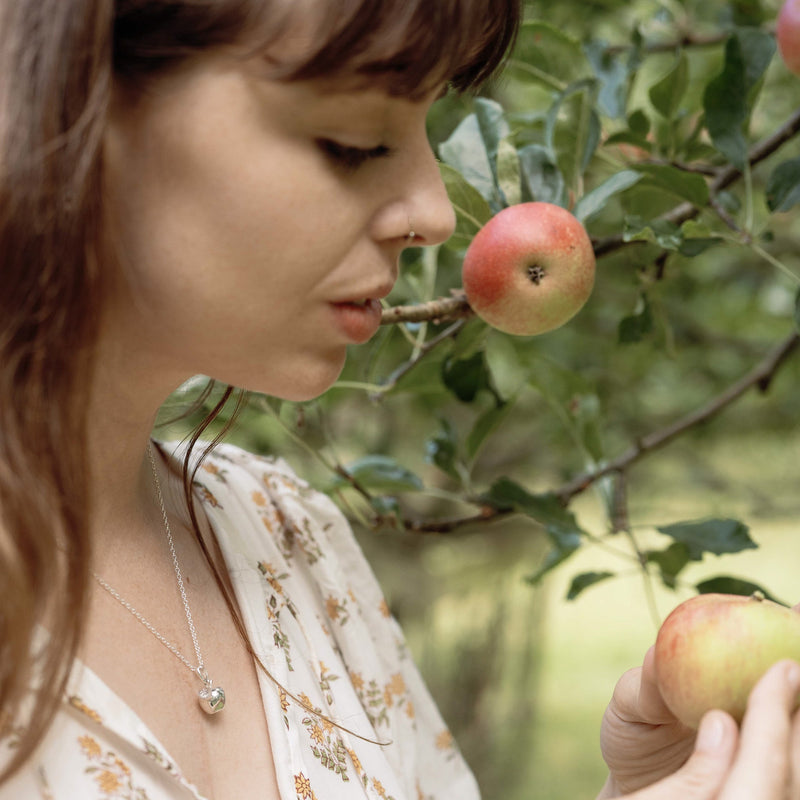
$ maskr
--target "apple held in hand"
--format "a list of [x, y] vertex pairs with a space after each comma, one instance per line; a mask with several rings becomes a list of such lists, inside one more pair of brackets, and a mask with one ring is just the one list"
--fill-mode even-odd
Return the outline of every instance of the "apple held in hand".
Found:
[[777, 19], [776, 28], [776, 39], [781, 56], [788, 69], [796, 74], [800, 74], [800, 0], [785, 0]]
[[663, 622], [657, 637], [655, 648], [657, 682], [666, 704], [679, 720], [696, 729], [704, 713], [713, 708], [725, 710], [739, 722], [743, 716], [751, 689], [772, 664], [784, 658], [800, 659], [800, 614], [776, 603], [755, 596], [749, 597], [721, 594], [707, 594], [694, 597], [678, 605]]
[[463, 286], [468, 302], [477, 315], [491, 326], [506, 333], [525, 336], [541, 334], [560, 327], [576, 314], [589, 298], [594, 284], [595, 258], [591, 242], [582, 224], [568, 211], [560, 206], [543, 202], [530, 202], [511, 206], [500, 211], [476, 234], [467, 251], [462, 268]]

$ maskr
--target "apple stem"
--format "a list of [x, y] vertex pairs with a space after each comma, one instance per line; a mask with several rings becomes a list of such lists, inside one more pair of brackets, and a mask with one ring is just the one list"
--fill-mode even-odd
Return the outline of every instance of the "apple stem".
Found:
[[544, 268], [537, 264], [528, 267], [528, 277], [534, 284], [539, 285], [546, 274], [546, 272]]

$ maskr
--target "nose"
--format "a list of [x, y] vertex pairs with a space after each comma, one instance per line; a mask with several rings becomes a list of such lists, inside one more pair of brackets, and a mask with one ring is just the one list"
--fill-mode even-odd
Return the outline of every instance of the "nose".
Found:
[[373, 233], [376, 239], [393, 240], [406, 238], [410, 231], [414, 233], [413, 241], [416, 246], [440, 244], [450, 238], [455, 229], [456, 222], [455, 213], [446, 191], [436, 159], [426, 139], [424, 145], [407, 152], [404, 158], [397, 160], [395, 173], [389, 185], [390, 196], [373, 222]]
[[443, 243], [453, 234], [456, 224], [455, 212], [446, 191], [437, 162], [427, 142], [424, 151], [412, 165], [409, 175], [409, 189], [407, 202], [409, 217], [413, 224], [415, 243], [421, 245], [433, 245]]

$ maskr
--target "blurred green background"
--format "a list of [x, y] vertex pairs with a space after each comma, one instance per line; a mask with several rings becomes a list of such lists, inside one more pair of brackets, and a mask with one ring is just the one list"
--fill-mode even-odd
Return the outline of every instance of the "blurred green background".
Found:
[[[312, 483], [333, 495], [351, 519], [442, 711], [489, 800], [571, 800], [594, 797], [606, 778], [597, 740], [602, 713], [621, 672], [639, 664], [665, 614], [707, 577], [725, 575], [751, 580], [789, 604], [800, 600], [796, 577], [800, 558], [798, 468], [800, 452], [797, 393], [800, 360], [795, 352], [762, 391], [754, 387], [735, 403], [625, 471], [623, 481], [599, 480], [568, 505], [583, 531], [580, 548], [541, 581], [531, 582], [553, 545], [545, 526], [522, 513], [437, 534], [408, 532], [402, 521], [468, 516], [481, 507], [474, 500], [499, 477], [508, 476], [532, 493], [546, 492], [617, 455], [639, 439], [719, 396], [795, 330], [798, 280], [800, 216], [794, 207], [776, 213], [764, 199], [772, 175], [800, 153], [795, 131], [781, 148], [715, 201], [743, 226], [735, 235], [723, 218], [701, 218], [716, 246], [694, 252], [663, 249], [658, 242], [622, 248], [599, 260], [596, 292], [570, 324], [541, 338], [513, 340], [472, 319], [410, 370], [409, 364], [446, 325], [385, 326], [369, 346], [354, 348], [340, 383], [314, 403], [294, 404], [253, 396], [229, 438], [254, 450], [281, 454]], [[590, 74], [589, 94], [598, 105], [599, 139], [584, 168], [565, 182], [563, 200], [570, 205], [609, 176], [628, 169], [631, 158], [723, 168], [727, 162], [702, 131], [702, 92], [725, 62], [725, 39], [739, 28], [771, 34], [778, 0], [600, 0], [526, 3], [527, 20], [513, 61], [484, 95], [506, 110], [512, 147], [543, 146], [555, 95]], [[669, 545], [656, 526], [706, 518], [737, 519], [748, 528], [759, 548], [690, 562], [668, 589], [652, 562], [643, 570], [640, 555]], [[454, 242], [436, 251], [408, 250], [391, 304], [425, 301], [460, 286], [459, 265], [470, 232], [462, 227]], [[800, 107], [800, 79], [789, 74], [776, 55], [758, 85], [746, 132], [748, 144], [769, 135]], [[672, 192], [641, 186], [611, 197], [586, 225], [595, 239], [619, 233], [632, 214], [654, 216], [681, 202]], [[475, 108], [475, 98], [446, 97], [430, 116], [430, 137], [438, 148]], [[654, 109], [650, 91], [684, 54], [689, 72], [669, 119]], [[391, 470], [363, 470], [371, 496], [354, 491], [335, 474], [377, 454]], [[576, 574], [614, 573], [567, 601]], [[555, 126], [555, 150], [575, 139], [571, 120]], [[620, 334], [626, 318], [640, 325], [635, 336]], [[610, 507], [609, 498], [622, 487], [625, 501]], [[616, 94], [610, 99], [591, 94], [601, 85]], [[624, 148], [639, 136], [647, 150]], [[174, 398], [182, 405], [196, 386]]]

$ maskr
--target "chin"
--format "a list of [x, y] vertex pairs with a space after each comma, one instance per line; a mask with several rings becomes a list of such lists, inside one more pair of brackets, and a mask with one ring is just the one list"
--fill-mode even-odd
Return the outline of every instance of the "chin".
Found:
[[293, 402], [303, 402], [312, 400], [322, 395], [337, 381], [345, 364], [345, 353], [338, 359], [328, 359], [321, 363], [309, 364], [297, 363], [288, 374], [282, 374], [277, 380], [275, 372], [264, 376], [263, 380], [253, 379], [239, 385], [248, 390]]

